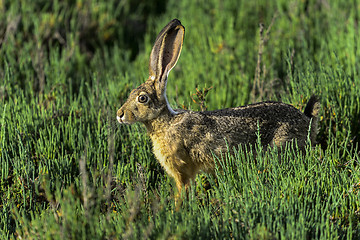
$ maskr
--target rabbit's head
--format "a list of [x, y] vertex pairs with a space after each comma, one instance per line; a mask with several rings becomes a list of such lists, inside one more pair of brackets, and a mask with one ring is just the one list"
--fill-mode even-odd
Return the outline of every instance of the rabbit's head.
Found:
[[142, 84], [131, 92], [127, 100], [117, 112], [117, 120], [121, 123], [131, 124], [135, 122], [143, 122], [150, 121], [158, 117], [163, 111], [167, 110], [171, 113], [174, 113], [168, 103], [166, 96], [166, 87], [168, 74], [175, 65], [180, 55], [185, 31], [179, 20], [175, 19], [162, 29], [157, 38], [151, 51], [149, 67], [149, 78]]

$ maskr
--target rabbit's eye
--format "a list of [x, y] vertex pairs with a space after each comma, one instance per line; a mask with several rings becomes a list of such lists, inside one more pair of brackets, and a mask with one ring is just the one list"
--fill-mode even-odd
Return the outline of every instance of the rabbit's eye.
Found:
[[148, 102], [149, 99], [147, 95], [139, 95], [138, 98], [138, 102], [140, 103], [144, 103]]

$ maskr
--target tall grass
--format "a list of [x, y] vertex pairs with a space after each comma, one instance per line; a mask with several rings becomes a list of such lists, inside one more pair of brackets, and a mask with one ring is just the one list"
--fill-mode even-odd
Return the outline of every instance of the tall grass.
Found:
[[[359, 143], [360, 131], [359, 24], [360, 4], [356, 1], [218, 1], [154, 1], [38, 1], [0, 1], [0, 237], [4, 239], [106, 239], [175, 238], [294, 239], [312, 238], [329, 239], [356, 239], [360, 237], [360, 194]], [[312, 93], [321, 98], [319, 145], [302, 155], [290, 148], [282, 152], [279, 158], [276, 149], [264, 152], [259, 149], [220, 156], [225, 166], [216, 171], [216, 176], [198, 176], [181, 208], [177, 211], [174, 201], [174, 184], [159, 165], [151, 152], [151, 144], [142, 125], [120, 126], [115, 123], [115, 113], [132, 89], [146, 79], [149, 54], [156, 35], [167, 22], [175, 17], [181, 20], [186, 29], [183, 51], [178, 63], [169, 76], [168, 96], [172, 106], [198, 110], [206, 106], [208, 110], [241, 105], [257, 100], [281, 100], [302, 110]], [[196, 94], [205, 89], [210, 89], [200, 105]]]

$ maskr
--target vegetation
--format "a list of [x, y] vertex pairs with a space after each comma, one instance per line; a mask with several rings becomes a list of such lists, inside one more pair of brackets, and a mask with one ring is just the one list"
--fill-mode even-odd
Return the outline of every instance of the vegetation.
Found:
[[[359, 31], [360, 1], [301, 0], [253, 1], [190, 0], [178, 1], [115, 0], [21, 1], [0, 0], [0, 239], [207, 239], [339, 239], [360, 239], [360, 37]], [[168, 94], [172, 107], [210, 110], [241, 105], [263, 100], [281, 100], [303, 110], [306, 102], [313, 93], [320, 97], [322, 105], [318, 146], [300, 155], [290, 147], [278, 158], [276, 149], [264, 153], [260, 147], [247, 152], [238, 151], [233, 155], [218, 156], [226, 166], [214, 176], [198, 176], [188, 196], [179, 209], [174, 206], [174, 184], [161, 168], [151, 152], [151, 144], [142, 125], [122, 126], [116, 124], [116, 111], [126, 99], [129, 92], [147, 78], [148, 57], [157, 34], [166, 23], [175, 17], [181, 20], [186, 29], [183, 51], [176, 68], [169, 75]]]

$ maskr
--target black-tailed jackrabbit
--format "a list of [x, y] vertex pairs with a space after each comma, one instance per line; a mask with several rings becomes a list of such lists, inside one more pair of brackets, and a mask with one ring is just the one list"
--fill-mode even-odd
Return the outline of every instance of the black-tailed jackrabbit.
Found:
[[283, 146], [288, 142], [296, 140], [300, 149], [304, 149], [308, 136], [314, 144], [317, 133], [318, 115], [320, 104], [316, 97], [311, 97], [303, 113], [290, 105], [279, 102], [263, 102], [235, 108], [198, 112], [186, 110], [174, 110], [170, 107], [166, 95], [166, 89], [168, 74], [175, 65], [181, 52], [185, 30], [180, 21], [175, 18], [164, 27], [158, 35], [150, 55], [149, 78], [142, 84], [131, 92], [126, 102], [117, 112], [117, 120], [121, 123], [131, 124], [137, 122], [143, 122], [152, 141], [154, 154], [169, 175], [174, 178], [179, 192], [183, 187], [187, 188], [191, 179], [201, 170], [213, 173], [215, 165], [213, 154], [218, 155], [241, 145], [254, 145], [257, 140], [257, 133], [260, 133], [261, 143], [265, 146]]

